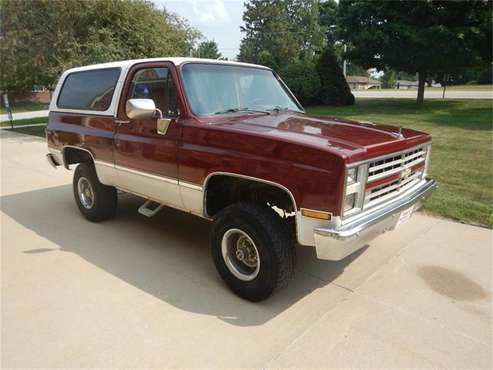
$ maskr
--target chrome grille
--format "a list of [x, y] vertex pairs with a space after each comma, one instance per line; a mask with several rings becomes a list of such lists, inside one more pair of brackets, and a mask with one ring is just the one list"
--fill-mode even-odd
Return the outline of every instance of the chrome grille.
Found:
[[[345, 195], [343, 201], [343, 207], [341, 213], [343, 219], [350, 218], [354, 215], [372, 208], [373, 206], [377, 206], [402, 194], [416, 185], [425, 177], [427, 164], [431, 149], [431, 143], [427, 143], [405, 150], [350, 165], [346, 168], [345, 189]], [[349, 179], [349, 171], [352, 171], [352, 175]]]
[[422, 169], [418, 169], [420, 170], [412, 171], [408, 177], [399, 179], [368, 190], [366, 197], [366, 204], [374, 202], [378, 200], [384, 200], [398, 192], [405, 190], [411, 186], [422, 178]]
[[419, 148], [404, 152], [398, 155], [392, 155], [388, 157], [374, 161], [369, 163], [367, 183], [392, 175], [400, 173], [406, 169], [414, 166], [426, 160], [426, 148], [424, 147]]
[[413, 167], [426, 161], [427, 151], [427, 146], [415, 148], [397, 154], [393, 154], [383, 158], [378, 159], [369, 163], [368, 170], [367, 184], [371, 184], [372, 182], [392, 176], [397, 178], [381, 185], [367, 190], [365, 195], [364, 208], [365, 208], [393, 197], [413, 186], [423, 178], [424, 170], [424, 166], [414, 170]]

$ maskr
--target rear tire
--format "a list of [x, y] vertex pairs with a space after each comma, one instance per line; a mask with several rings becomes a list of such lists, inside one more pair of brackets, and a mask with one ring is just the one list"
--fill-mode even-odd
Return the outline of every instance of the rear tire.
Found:
[[215, 218], [211, 233], [211, 252], [216, 267], [220, 275], [231, 290], [241, 297], [251, 301], [260, 301], [266, 299], [275, 291], [287, 285], [294, 273], [295, 257], [294, 246], [288, 231], [279, 216], [275, 214], [273, 210], [265, 206], [242, 202], [230, 206], [221, 211]]
[[94, 222], [98, 222], [106, 220], [114, 216], [116, 212], [117, 202], [117, 193], [116, 188], [102, 184], [98, 179], [94, 166], [88, 163], [82, 163], [77, 166], [74, 174], [73, 183], [73, 189], [75, 200], [81, 213], [90, 221]]

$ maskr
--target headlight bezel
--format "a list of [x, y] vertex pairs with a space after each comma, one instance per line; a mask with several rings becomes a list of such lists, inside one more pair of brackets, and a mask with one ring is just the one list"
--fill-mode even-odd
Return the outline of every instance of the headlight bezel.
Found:
[[[365, 163], [361, 164], [346, 165], [344, 183], [344, 194], [341, 207], [341, 217], [346, 217], [361, 212], [363, 207], [364, 201], [366, 183], [368, 164]], [[347, 205], [352, 202], [352, 206], [350, 209]]]
[[356, 193], [351, 193], [344, 196], [342, 211], [345, 212], [349, 212], [353, 209], [355, 208], [356, 200]]

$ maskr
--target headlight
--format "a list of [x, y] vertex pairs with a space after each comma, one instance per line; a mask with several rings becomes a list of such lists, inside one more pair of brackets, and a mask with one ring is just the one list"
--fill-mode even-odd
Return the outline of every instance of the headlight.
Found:
[[347, 176], [346, 183], [348, 184], [352, 184], [356, 182], [357, 180], [357, 168], [355, 167], [347, 170]]

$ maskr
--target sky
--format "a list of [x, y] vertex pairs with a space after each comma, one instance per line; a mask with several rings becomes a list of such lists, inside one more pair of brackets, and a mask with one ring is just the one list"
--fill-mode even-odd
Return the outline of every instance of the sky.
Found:
[[244, 0], [151, 0], [159, 7], [163, 6], [169, 11], [175, 13], [186, 19], [188, 23], [200, 31], [206, 39], [216, 41], [218, 45], [220, 53], [229, 59], [233, 59], [238, 55], [240, 42], [242, 35], [240, 31], [240, 27], [243, 23], [242, 19], [244, 4]]

